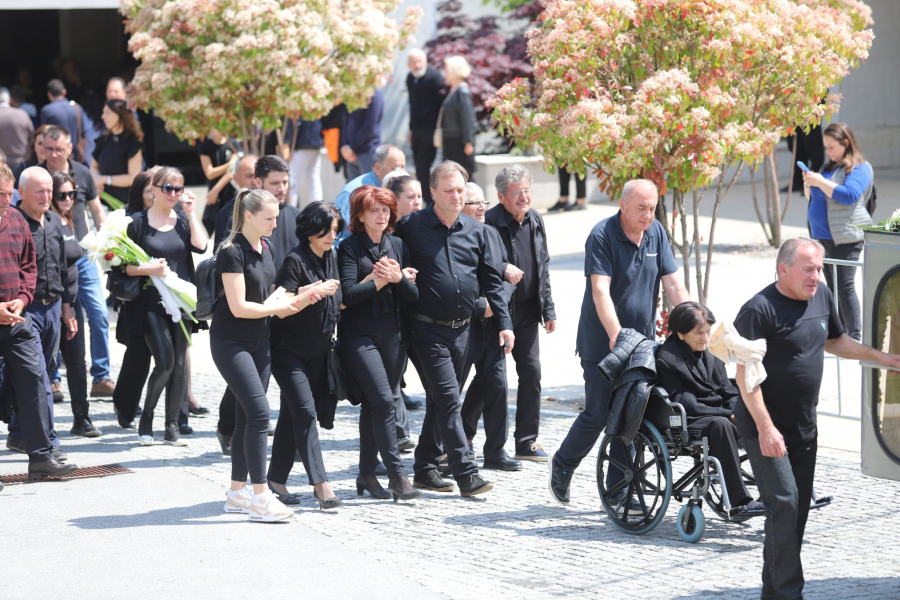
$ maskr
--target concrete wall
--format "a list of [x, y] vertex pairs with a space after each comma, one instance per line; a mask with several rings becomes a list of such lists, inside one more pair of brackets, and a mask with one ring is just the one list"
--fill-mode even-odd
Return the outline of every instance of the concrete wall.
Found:
[[857, 69], [853, 70], [834, 91], [842, 94], [843, 100], [839, 113], [832, 118], [832, 122], [845, 122], [855, 131], [864, 154], [876, 168], [900, 166], [900, 3], [896, 0], [866, 0], [872, 6], [875, 23], [872, 29], [876, 36], [868, 60]]

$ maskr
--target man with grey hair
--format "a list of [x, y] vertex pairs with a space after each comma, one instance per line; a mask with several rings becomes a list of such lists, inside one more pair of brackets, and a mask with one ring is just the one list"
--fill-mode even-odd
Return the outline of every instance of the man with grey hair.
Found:
[[29, 153], [29, 148], [34, 129], [31, 119], [25, 111], [10, 105], [10, 92], [5, 88], [0, 88], [0, 148], [6, 153], [6, 160], [8, 164], [17, 165], [23, 162]]
[[[655, 337], [655, 318], [661, 283], [674, 306], [690, 299], [678, 276], [673, 254], [664, 227], [654, 218], [659, 195], [656, 185], [648, 180], [632, 180], [625, 184], [619, 203], [620, 210], [617, 214], [601, 221], [591, 231], [585, 246], [585, 287], [577, 335], [576, 352], [580, 357], [585, 383], [585, 409], [574, 422], [565, 439], [550, 457], [550, 491], [555, 500], [568, 505], [570, 498], [569, 491], [572, 474], [586, 455], [590, 452], [606, 425], [609, 414], [608, 405], [613, 386], [599, 373], [598, 364], [613, 350], [621, 329], [630, 328], [650, 339]], [[611, 459], [627, 465], [623, 444], [612, 444]], [[621, 471], [610, 469], [607, 478], [607, 488], [611, 488], [622, 479]], [[621, 503], [625, 490], [621, 489], [607, 500], [613, 506]]]
[[532, 175], [524, 166], [517, 164], [501, 169], [494, 179], [500, 205], [489, 210], [485, 217], [486, 223], [498, 230], [508, 259], [502, 266], [506, 280], [516, 286], [510, 307], [516, 344], [512, 354], [515, 361], [518, 381], [515, 441], [515, 459], [546, 462], [547, 454], [537, 441], [540, 421], [541, 369], [539, 342], [539, 329], [542, 324], [547, 334], [554, 333], [556, 326], [555, 306], [552, 298], [549, 274], [549, 253], [545, 226], [540, 214], [531, 207], [532, 191]]
[[[470, 325], [468, 353], [461, 379], [463, 386], [473, 365], [475, 369], [475, 376], [468, 388], [461, 411], [464, 432], [468, 441], [470, 460], [474, 460], [473, 439], [477, 430], [478, 420], [484, 415], [485, 444], [483, 456], [485, 469], [512, 471], [522, 470], [521, 462], [510, 458], [504, 449], [508, 436], [508, 409], [507, 402], [508, 388], [504, 349], [494, 342], [498, 339], [499, 329], [490, 304], [482, 295], [477, 301]], [[490, 203], [486, 202], [482, 188], [470, 181], [466, 186], [466, 197], [462, 213], [483, 224], [497, 271], [502, 273], [503, 265], [509, 261], [498, 231], [492, 226], [485, 224], [485, 212]], [[508, 281], [502, 281], [504, 299], [510, 304], [516, 286]]]
[[741, 309], [734, 323], [737, 333], [750, 340], [766, 339], [767, 348], [763, 363], [768, 377], [756, 389], [747, 389], [744, 377], [745, 365], [738, 363], [736, 377], [741, 396], [735, 407], [734, 418], [753, 469], [755, 481], [766, 509], [762, 598], [801, 598], [804, 582], [800, 553], [811, 500], [817, 451], [816, 407], [823, 372], [825, 352], [847, 359], [873, 361], [895, 370], [900, 369], [900, 358], [861, 344], [844, 333], [831, 292], [826, 286], [819, 290], [825, 251], [819, 242], [808, 238], [796, 238], [785, 241], [777, 256], [777, 280], [752, 297]]
[[345, 225], [345, 230], [341, 232], [335, 242], [335, 247], [339, 246], [340, 242], [349, 235], [350, 219], [350, 199], [353, 192], [363, 185], [370, 185], [376, 187], [381, 187], [381, 183], [387, 173], [397, 170], [403, 171], [406, 167], [406, 158], [404, 152], [396, 146], [384, 144], [378, 147], [373, 154], [374, 162], [372, 170], [353, 179], [346, 184], [336, 198], [334, 204], [341, 212]]
[[433, 141], [441, 106], [444, 100], [444, 79], [440, 71], [429, 65], [424, 50], [414, 49], [409, 52], [407, 64], [410, 71], [406, 79], [406, 83], [409, 99], [410, 116], [408, 141], [412, 149], [416, 175], [422, 186], [424, 206], [429, 206], [432, 202], [429, 183], [430, 169], [437, 153]]

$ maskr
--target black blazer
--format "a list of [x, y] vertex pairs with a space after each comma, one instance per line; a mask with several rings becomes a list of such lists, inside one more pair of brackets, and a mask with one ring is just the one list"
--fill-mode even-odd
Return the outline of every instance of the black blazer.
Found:
[[474, 144], [477, 131], [477, 123], [472, 94], [467, 85], [462, 85], [454, 92], [449, 94], [443, 105], [443, 112], [441, 125], [444, 138], [462, 139], [463, 144], [470, 143]]
[[700, 358], [706, 368], [707, 376], [703, 378], [697, 365], [699, 361], [689, 346], [678, 338], [673, 332], [657, 352], [657, 366], [658, 384], [668, 392], [671, 401], [682, 404], [688, 417], [717, 416], [729, 418], [733, 412], [739, 392], [727, 376], [724, 363], [706, 350]]

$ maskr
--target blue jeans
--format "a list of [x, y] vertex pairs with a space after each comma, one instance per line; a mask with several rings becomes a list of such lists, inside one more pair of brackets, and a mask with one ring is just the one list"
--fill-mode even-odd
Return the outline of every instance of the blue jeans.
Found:
[[90, 346], [92, 362], [90, 372], [94, 384], [110, 377], [110, 362], [108, 314], [105, 295], [101, 283], [98, 267], [90, 262], [85, 255], [77, 262], [79, 291], [78, 296], [90, 327]]

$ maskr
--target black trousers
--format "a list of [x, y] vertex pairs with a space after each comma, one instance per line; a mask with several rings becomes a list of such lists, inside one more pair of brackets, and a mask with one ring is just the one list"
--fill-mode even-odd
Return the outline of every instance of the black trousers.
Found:
[[469, 325], [455, 329], [439, 325], [409, 320], [410, 340], [416, 356], [427, 392], [426, 412], [415, 455], [414, 471], [418, 474], [438, 468], [440, 455], [446, 453], [450, 469], [457, 480], [477, 473], [476, 465], [468, 460], [467, 443], [460, 413], [460, 392], [463, 371], [468, 354]]
[[[516, 426], [514, 437], [517, 451], [528, 448], [537, 438], [539, 433], [541, 392], [541, 369], [539, 339], [540, 323], [535, 321], [527, 325], [514, 327], [515, 343], [511, 353], [515, 361], [518, 380]], [[498, 342], [495, 337], [494, 344]]]
[[210, 338], [211, 355], [220, 374], [234, 394], [237, 402], [235, 413], [235, 427], [232, 440], [232, 481], [246, 481], [249, 472], [251, 483], [262, 484], [267, 482], [266, 470], [267, 444], [270, 409], [266, 394], [271, 368], [271, 355], [268, 337], [251, 342]]
[[506, 362], [503, 348], [499, 346], [499, 332], [494, 318], [486, 321], [474, 320], [470, 322], [468, 354], [463, 372], [462, 381], [466, 381], [471, 368], [475, 366], [475, 376], [468, 388], [461, 410], [463, 427], [467, 440], [473, 439], [476, 433], [479, 419], [484, 416], [485, 443], [483, 453], [485, 460], [498, 459], [508, 438], [508, 407], [507, 403], [508, 387], [506, 373]]
[[148, 379], [144, 411], [147, 419], [151, 420], [159, 398], [165, 388], [165, 424], [178, 423], [186, 388], [186, 357], [188, 342], [180, 325], [172, 322], [170, 317], [149, 311], [146, 315], [147, 332], [144, 337], [154, 361], [154, 366]]
[[732, 507], [741, 506], [753, 499], [743, 481], [740, 469], [739, 449], [737, 441], [739, 437], [736, 426], [727, 417], [713, 416], [688, 417], [689, 426], [693, 429], [699, 429], [702, 435], [707, 436], [709, 454], [719, 460], [722, 470], [720, 477], [726, 487]]
[[423, 202], [423, 208], [431, 205], [433, 201], [430, 192], [430, 171], [437, 154], [437, 150], [433, 144], [434, 129], [426, 130], [413, 130], [411, 133], [411, 143], [413, 155], [413, 159], [416, 167], [416, 178], [420, 183], [422, 188]]
[[0, 326], [0, 353], [5, 363], [4, 387], [14, 392], [17, 406], [16, 411], [23, 441], [31, 462], [37, 463], [50, 460], [52, 447], [48, 432], [50, 427], [49, 414], [46, 405], [45, 371], [39, 345], [33, 331], [32, 318], [25, 312], [25, 321], [11, 326]]
[[[558, 172], [560, 187], [560, 197], [569, 197], [570, 179], [573, 174], [561, 166], [558, 166]], [[586, 198], [586, 178], [577, 174], [574, 174], [576, 185], [576, 199], [582, 199]]]
[[359, 424], [360, 441], [359, 472], [361, 476], [374, 476], [380, 454], [390, 478], [406, 477], [406, 473], [400, 457], [395, 416], [395, 402], [394, 391], [398, 388], [403, 365], [403, 358], [406, 354], [405, 345], [399, 342], [397, 331], [381, 333], [372, 333], [341, 340], [341, 347], [345, 368], [365, 395], [362, 399]]
[[[66, 330], [62, 326], [58, 338], [58, 346], [66, 365], [66, 375], [72, 410], [75, 417], [88, 415], [89, 407], [87, 396], [86, 349], [84, 325], [85, 321], [83, 308], [77, 299], [72, 304], [72, 309], [77, 322], [78, 331], [71, 340], [66, 339]], [[53, 352], [53, 362], [48, 372], [52, 373], [56, 371], [56, 358], [59, 353]]]
[[[831, 289], [839, 304], [839, 313], [844, 328], [848, 335], [857, 341], [861, 341], [861, 313], [859, 301], [855, 288], [855, 278], [858, 268], [847, 266], [824, 265], [824, 272], [827, 285]], [[824, 246], [826, 258], [853, 261], [858, 260], [864, 245], [863, 241], [851, 244], [836, 245], [832, 240], [819, 239], [818, 241]], [[836, 269], [837, 280], [836, 287], [832, 270]]]
[[150, 371], [152, 356], [144, 336], [132, 335], [129, 339], [123, 358], [122, 365], [113, 395], [114, 406], [122, 419], [129, 421], [133, 420], [140, 402], [142, 393]]
[[[585, 407], [575, 420], [553, 458], [569, 470], [574, 471], [593, 448], [606, 426], [609, 415], [609, 402], [613, 385], [604, 378], [597, 367], [597, 362], [581, 360], [585, 385]], [[610, 443], [610, 457], [622, 464], [627, 464], [625, 457], [625, 448], [622, 442], [617, 439]], [[621, 481], [622, 473], [619, 469], [609, 468], [607, 475], [607, 488]]]
[[296, 345], [281, 344], [273, 351], [272, 372], [281, 389], [281, 399], [279, 417], [276, 425], [268, 474], [268, 480], [284, 485], [294, 465], [295, 454], [298, 450], [311, 486], [327, 481], [316, 421], [315, 395], [328, 393], [326, 355], [306, 356], [296, 350]]
[[452, 138], [444, 137], [443, 142], [443, 156], [444, 160], [451, 160], [456, 162], [465, 168], [469, 176], [469, 180], [472, 180], [472, 176], [476, 169], [475, 154], [470, 155], [466, 155], [464, 151], [464, 144], [461, 138]]
[[[57, 448], [61, 445], [56, 432], [54, 423], [55, 413], [48, 368], [55, 356], [61, 323], [61, 300], [57, 299], [54, 303], [47, 305], [36, 302], [31, 304], [23, 311], [23, 315], [27, 315], [31, 325], [38, 351], [41, 357], [41, 370], [44, 384], [43, 401], [48, 426], [47, 433], [52, 445]], [[14, 414], [9, 425], [9, 437], [13, 439], [23, 439], [18, 417]], [[17, 390], [13, 388], [12, 392], [16, 394]]]
[[767, 510], [765, 526], [764, 557], [761, 598], [765, 600], [802, 598], [804, 579], [800, 555], [803, 537], [811, 503], [817, 452], [817, 440], [798, 444], [787, 444], [787, 451], [783, 458], [766, 457], [762, 455], [758, 439], [744, 438], [744, 446], [747, 451], [757, 486]]

